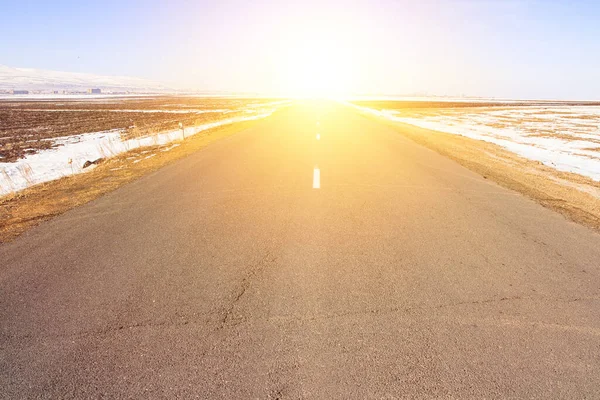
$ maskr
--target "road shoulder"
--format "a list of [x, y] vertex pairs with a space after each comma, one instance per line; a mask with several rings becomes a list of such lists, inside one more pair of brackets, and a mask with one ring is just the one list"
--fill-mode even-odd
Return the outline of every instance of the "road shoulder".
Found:
[[182, 141], [161, 146], [154, 146], [135, 149], [104, 161], [87, 172], [40, 184], [7, 196], [0, 197], [0, 244], [11, 241], [32, 227], [74, 208], [87, 203], [174, 162], [190, 155], [204, 148], [214, 142], [242, 131], [261, 123], [263, 120], [253, 120], [220, 127], [189, 137]]
[[364, 118], [374, 120], [391, 128], [398, 133], [409, 139], [457, 162], [463, 166], [507, 188], [521, 193], [546, 207], [558, 212], [569, 219], [600, 232], [600, 183], [576, 174], [561, 172], [537, 162], [525, 159], [498, 146], [493, 144], [443, 132], [434, 131], [361, 113]]

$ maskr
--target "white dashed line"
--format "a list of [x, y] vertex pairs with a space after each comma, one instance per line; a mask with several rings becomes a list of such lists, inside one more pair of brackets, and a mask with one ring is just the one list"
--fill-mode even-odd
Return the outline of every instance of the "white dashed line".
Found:
[[316, 140], [320, 140], [320, 134], [317, 134], [316, 136]]
[[319, 169], [315, 167], [314, 169], [313, 178], [313, 189], [320, 189], [320, 171]]

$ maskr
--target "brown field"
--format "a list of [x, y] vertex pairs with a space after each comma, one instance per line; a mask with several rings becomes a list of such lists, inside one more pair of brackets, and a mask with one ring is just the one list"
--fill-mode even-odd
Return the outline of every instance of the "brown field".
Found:
[[117, 129], [122, 129], [125, 136], [135, 136], [149, 134], [178, 128], [179, 122], [189, 126], [232, 117], [249, 112], [275, 100], [267, 99], [215, 98], [163, 96], [161, 97], [139, 97], [88, 99], [19, 100], [0, 100], [0, 162], [12, 162], [25, 156], [53, 146], [51, 138]]

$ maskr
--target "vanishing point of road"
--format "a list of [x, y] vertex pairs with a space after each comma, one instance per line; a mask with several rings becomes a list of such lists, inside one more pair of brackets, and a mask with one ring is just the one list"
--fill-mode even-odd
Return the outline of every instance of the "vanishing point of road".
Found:
[[503, 188], [441, 156], [410, 141], [385, 126], [341, 106], [298, 104], [120, 189], [36, 227], [13, 242], [0, 246], [0, 398], [225, 398], [229, 399], [468, 398], [600, 398], [600, 235], [574, 223], [515, 192]]

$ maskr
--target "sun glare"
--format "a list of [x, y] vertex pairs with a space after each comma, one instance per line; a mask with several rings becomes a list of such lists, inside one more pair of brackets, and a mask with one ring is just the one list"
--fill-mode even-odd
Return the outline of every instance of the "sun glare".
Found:
[[281, 57], [280, 78], [280, 89], [291, 97], [313, 98], [335, 97], [347, 94], [352, 84], [353, 64], [350, 59], [349, 54], [341, 43], [333, 40], [330, 35], [314, 32], [310, 34], [299, 35], [293, 39], [286, 48], [285, 54]]

